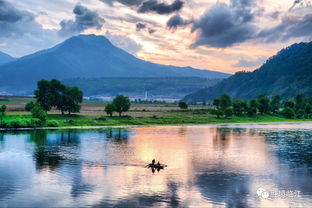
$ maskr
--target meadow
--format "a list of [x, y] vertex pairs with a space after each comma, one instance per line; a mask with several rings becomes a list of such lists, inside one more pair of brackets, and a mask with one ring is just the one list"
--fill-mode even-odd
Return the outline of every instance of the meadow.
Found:
[[[182, 110], [175, 104], [132, 104], [130, 111], [125, 113], [120, 117], [116, 114], [111, 117], [107, 116], [104, 110], [105, 103], [99, 102], [83, 102], [82, 104], [80, 113], [71, 115], [61, 115], [59, 111], [55, 109], [49, 110], [47, 121], [44, 127], [58, 127], [81, 126], [108, 126], [131, 125], [170, 125], [193, 124], [207, 124], [230, 123], [250, 123], [273, 122], [311, 121], [312, 119], [288, 119], [281, 116], [273, 115], [257, 115], [252, 117], [246, 116], [239, 117], [233, 116], [229, 118], [217, 118], [210, 113], [210, 106], [192, 105], [189, 106], [188, 110]], [[12, 121], [11, 128], [18, 127], [33, 127], [30, 125], [25, 123], [25, 121], [31, 120], [31, 114], [24, 109], [26, 103], [33, 100], [33, 98], [21, 97], [11, 97], [6, 101], [0, 101], [0, 105], [7, 105], [7, 113], [3, 120], [8, 122]], [[14, 122], [18, 120], [21, 121], [22, 125]]]

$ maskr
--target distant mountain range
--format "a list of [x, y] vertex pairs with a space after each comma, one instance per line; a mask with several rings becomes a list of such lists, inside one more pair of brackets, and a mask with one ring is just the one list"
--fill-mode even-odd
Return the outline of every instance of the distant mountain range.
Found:
[[0, 65], [8, 63], [16, 60], [16, 59], [7, 54], [0, 51]]
[[235, 98], [244, 99], [248, 99], [253, 98], [262, 93], [268, 95], [278, 94], [285, 98], [292, 97], [299, 93], [302, 93], [308, 96], [312, 96], [312, 42], [304, 43], [295, 44], [282, 50], [268, 60], [258, 69], [252, 72], [239, 72], [228, 78], [223, 80], [216, 85], [205, 89], [202, 89], [185, 97], [184, 100], [190, 102], [194, 102], [211, 101], [215, 98], [224, 93], [227, 93]]
[[194, 92], [200, 89], [212, 86], [221, 81], [221, 79], [210, 79], [195, 77], [158, 77], [150, 78], [144, 77], [146, 78], [84, 78], [68, 79], [61, 81], [65, 84], [71, 86], [77, 86], [83, 91], [85, 96], [112, 97], [116, 96], [118, 94], [123, 94], [129, 96], [133, 98], [145, 98], [145, 93], [148, 99], [159, 99], [163, 98], [170, 99], [182, 99], [186, 95], [190, 93]]
[[[4, 60], [2, 65], [0, 65], [0, 91], [6, 91], [18, 93], [35, 89], [37, 80], [55, 78], [60, 80], [74, 78], [88, 78], [111, 77], [197, 77], [213, 79], [221, 79], [229, 77], [229, 74], [206, 70], [200, 70], [189, 67], [180, 67], [156, 64], [139, 59], [119, 48], [114, 46], [108, 39], [103, 36], [89, 35], [79, 35], [71, 38], [52, 48], [35, 53], [9, 62]], [[2, 60], [0, 55], [0, 61]]]

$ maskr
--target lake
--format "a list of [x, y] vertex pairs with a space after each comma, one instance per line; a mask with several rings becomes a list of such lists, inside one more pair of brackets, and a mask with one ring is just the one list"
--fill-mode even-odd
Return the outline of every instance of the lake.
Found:
[[[312, 123], [216, 125], [138, 127], [119, 129], [59, 130], [44, 130], [11, 132], [0, 132], [0, 207], [164, 207], [312, 207]], [[153, 158], [167, 165], [163, 170], [153, 170], [145, 167]]]

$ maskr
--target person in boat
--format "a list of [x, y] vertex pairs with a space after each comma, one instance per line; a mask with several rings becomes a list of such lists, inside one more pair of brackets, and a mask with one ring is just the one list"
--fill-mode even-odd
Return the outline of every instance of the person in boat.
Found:
[[152, 165], [156, 164], [155, 163], [155, 159], [152, 160]]
[[160, 167], [160, 164], [158, 160], [157, 166]]

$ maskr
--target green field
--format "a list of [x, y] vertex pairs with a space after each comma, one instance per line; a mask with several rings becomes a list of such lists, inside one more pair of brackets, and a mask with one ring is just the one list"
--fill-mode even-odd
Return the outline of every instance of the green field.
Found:
[[[259, 115], [252, 117], [245, 116], [245, 117], [217, 118], [209, 113], [209, 106], [192, 105], [189, 110], [180, 110], [176, 104], [132, 104], [130, 111], [120, 117], [115, 114], [112, 118], [107, 116], [103, 110], [106, 103], [94, 102], [83, 102], [80, 114], [68, 115], [61, 115], [59, 111], [55, 110], [49, 111], [47, 122], [43, 125], [46, 127], [58, 127], [81, 126], [108, 126], [131, 125], [169, 125], [192, 124], [207, 124], [230, 123], [250, 123], [275, 122], [312, 121], [312, 119], [288, 119], [280, 116], [272, 115]], [[10, 123], [10, 128], [19, 127], [33, 127], [30, 123], [31, 119], [32, 119], [30, 113], [25, 111], [24, 108], [25, 104], [33, 98], [24, 98], [14, 97], [16, 98], [11, 98], [7, 101], [0, 101], [0, 105], [5, 104], [8, 108], [7, 114], [3, 119], [6, 123]]]

